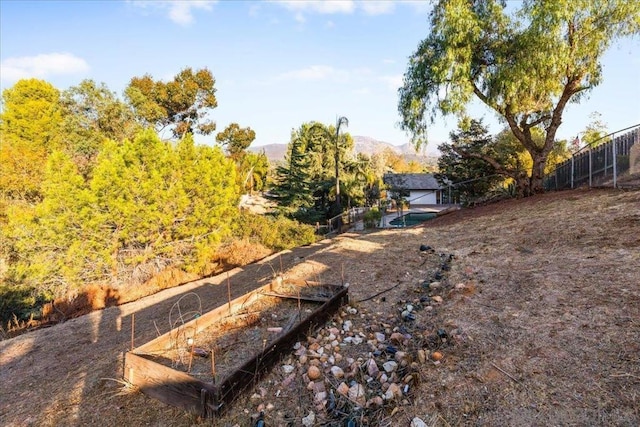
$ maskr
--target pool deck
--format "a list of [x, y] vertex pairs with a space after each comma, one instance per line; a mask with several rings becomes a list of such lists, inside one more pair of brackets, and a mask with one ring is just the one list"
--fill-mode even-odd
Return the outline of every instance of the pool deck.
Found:
[[386, 215], [383, 216], [380, 223], [379, 228], [403, 228], [396, 226], [389, 224], [393, 220], [409, 213], [437, 213], [452, 207], [456, 207], [459, 205], [445, 204], [438, 205], [422, 205], [408, 208], [401, 211], [388, 211]]

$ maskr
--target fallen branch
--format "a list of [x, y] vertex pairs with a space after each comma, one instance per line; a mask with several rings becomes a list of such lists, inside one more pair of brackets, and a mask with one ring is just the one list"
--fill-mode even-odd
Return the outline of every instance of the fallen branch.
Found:
[[632, 374], [626, 373], [622, 373], [620, 374], [611, 374], [610, 377], [629, 377], [633, 378], [640, 379], [640, 377]]
[[491, 365], [496, 369], [508, 377], [515, 382], [519, 384], [521, 384], [522, 383], [510, 374], [495, 364], [496, 363], [491, 362]]

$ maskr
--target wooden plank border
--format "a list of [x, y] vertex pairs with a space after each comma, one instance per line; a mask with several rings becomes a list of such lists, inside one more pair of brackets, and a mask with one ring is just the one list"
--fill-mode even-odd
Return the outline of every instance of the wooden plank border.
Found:
[[[234, 314], [261, 298], [261, 293], [272, 291], [272, 284], [270, 283], [245, 294], [231, 301], [231, 304], [226, 303], [206, 313], [199, 317], [186, 322], [181, 328], [185, 330], [193, 330], [196, 335], [211, 326], [211, 325], [224, 319], [224, 318]], [[175, 330], [172, 330], [132, 350], [137, 354], [152, 354], [165, 351], [171, 348], [173, 339], [175, 336]]]
[[[348, 303], [348, 287], [336, 286], [337, 292], [328, 300], [295, 326], [270, 343], [265, 348], [239, 368], [230, 374], [218, 384], [209, 383], [197, 379], [184, 372], [167, 367], [145, 357], [144, 355], [171, 348], [172, 331], [124, 354], [124, 379], [140, 389], [144, 393], [167, 404], [175, 406], [205, 418], [213, 417], [229, 408], [232, 401], [248, 388], [257, 382], [281, 357], [285, 353], [290, 351], [296, 341], [325, 323], [342, 305]], [[232, 313], [236, 312], [262, 297], [262, 293], [271, 290], [271, 283], [244, 295], [232, 301], [231, 308], [226, 304], [213, 310], [198, 318], [186, 323], [184, 327], [192, 327], [199, 332]]]
[[330, 299], [315, 310], [306, 318], [274, 341], [268, 344], [266, 348], [231, 374], [217, 386], [217, 392], [215, 401], [219, 412], [223, 412], [236, 397], [249, 387], [255, 384], [274, 364], [278, 362], [284, 353], [291, 351], [295, 342], [323, 324], [337, 311], [340, 306], [348, 302], [348, 288], [344, 287]]

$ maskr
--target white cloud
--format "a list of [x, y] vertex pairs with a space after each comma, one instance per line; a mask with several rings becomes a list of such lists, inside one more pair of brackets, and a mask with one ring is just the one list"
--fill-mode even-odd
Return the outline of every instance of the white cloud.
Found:
[[409, 6], [413, 8], [415, 13], [422, 15], [428, 15], [433, 7], [433, 2], [429, 1], [417, 0], [399, 0], [398, 3]]
[[304, 16], [305, 15], [300, 12], [297, 12], [295, 16], [295, 20], [299, 23], [304, 23], [306, 20]]
[[194, 19], [193, 12], [195, 10], [201, 10], [210, 11], [217, 0], [157, 0], [153, 1], [149, 0], [132, 0], [131, 4], [141, 9], [152, 8], [157, 9], [167, 13], [167, 16], [174, 22], [180, 25], [186, 26], [192, 23]]
[[293, 11], [300, 12], [310, 12], [322, 14], [327, 14], [344, 13], [348, 14], [353, 12], [355, 8], [355, 2], [352, 0], [311, 0], [307, 1], [295, 0], [275, 0], [273, 2]]
[[[368, 15], [378, 15], [392, 13], [397, 2], [392, 0], [272, 0], [272, 2], [298, 14], [303, 13], [330, 14], [351, 14], [358, 10], [362, 11]], [[406, 3], [424, 3], [420, 1]]]
[[373, 0], [363, 0], [358, 3], [358, 7], [362, 8], [365, 13], [369, 15], [378, 15], [391, 13], [394, 9], [395, 5], [393, 1]]
[[82, 73], [88, 71], [90, 67], [85, 60], [69, 53], [51, 53], [47, 54], [40, 54], [35, 56], [13, 57], [4, 59], [0, 64], [0, 75], [3, 81], [16, 81], [20, 79], [33, 77], [40, 78], [45, 78], [53, 75], [76, 74]]

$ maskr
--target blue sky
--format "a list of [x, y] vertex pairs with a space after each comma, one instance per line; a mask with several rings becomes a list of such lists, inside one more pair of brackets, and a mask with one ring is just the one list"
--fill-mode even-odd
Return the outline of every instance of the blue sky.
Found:
[[[221, 132], [231, 121], [255, 129], [257, 136], [254, 146], [288, 142], [291, 130], [310, 120], [333, 124], [337, 115], [348, 117], [350, 134], [368, 136], [394, 144], [409, 142], [409, 137], [398, 128], [397, 93], [409, 57], [426, 34], [429, 3], [424, 1], [229, 1], [22, 1], [0, 0], [0, 84], [4, 90], [20, 78], [35, 77], [46, 80], [63, 90], [87, 78], [101, 82], [120, 95], [132, 77], [150, 74], [157, 79], [169, 79], [185, 67], [210, 69], [216, 79], [218, 106], [211, 114]], [[569, 106], [557, 137], [572, 139], [588, 125], [590, 112], [599, 111], [610, 132], [640, 122], [640, 39], [620, 40], [603, 58], [604, 80], [582, 104]], [[456, 126], [455, 118], [438, 121], [430, 131], [428, 151], [433, 152]], [[492, 112], [475, 106], [471, 111], [475, 117], [484, 116], [494, 133], [501, 129]], [[200, 142], [213, 143], [212, 135]]]

